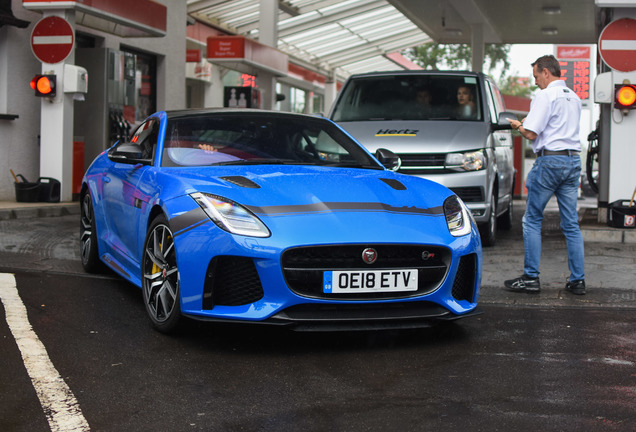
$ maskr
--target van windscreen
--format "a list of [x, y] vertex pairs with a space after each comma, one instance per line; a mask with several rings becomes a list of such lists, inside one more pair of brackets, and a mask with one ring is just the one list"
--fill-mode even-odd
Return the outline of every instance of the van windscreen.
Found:
[[479, 121], [483, 119], [480, 98], [480, 91], [477, 78], [473, 76], [449, 75], [389, 75], [385, 76], [363, 77], [351, 79], [345, 87], [332, 116], [335, 122], [392, 120], [456, 120]]

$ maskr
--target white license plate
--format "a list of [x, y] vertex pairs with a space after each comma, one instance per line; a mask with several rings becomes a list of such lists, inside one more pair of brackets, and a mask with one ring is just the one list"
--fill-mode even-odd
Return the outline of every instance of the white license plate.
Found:
[[416, 291], [418, 288], [418, 273], [417, 269], [401, 269], [399, 270], [376, 270], [344, 271], [325, 271], [323, 274], [323, 289], [324, 293], [352, 293], [389, 292]]

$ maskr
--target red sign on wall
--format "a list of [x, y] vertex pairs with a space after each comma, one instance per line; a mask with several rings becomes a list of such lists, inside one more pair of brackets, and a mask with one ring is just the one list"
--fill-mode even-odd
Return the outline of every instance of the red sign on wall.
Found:
[[207, 47], [207, 57], [215, 59], [240, 58], [245, 58], [245, 39], [231, 36], [227, 37], [218, 36], [220, 37], [214, 37], [208, 38]]
[[557, 59], [576, 59], [589, 60], [591, 57], [591, 50], [590, 46], [564, 45], [558, 45], [557, 48]]
[[186, 52], [186, 62], [200, 62], [202, 57], [201, 56], [201, 51], [198, 49], [187, 49]]
[[207, 38], [207, 59], [212, 63], [231, 63], [234, 70], [252, 75], [256, 75], [258, 71], [266, 71], [277, 76], [288, 76], [288, 56], [277, 49], [242, 36], [211, 36]]

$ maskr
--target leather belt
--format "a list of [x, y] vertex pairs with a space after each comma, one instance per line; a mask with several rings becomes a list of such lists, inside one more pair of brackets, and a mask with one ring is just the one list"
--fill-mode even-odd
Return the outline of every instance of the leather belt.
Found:
[[538, 156], [575, 156], [579, 155], [579, 151], [569, 150], [552, 151], [550, 150], [541, 150]]

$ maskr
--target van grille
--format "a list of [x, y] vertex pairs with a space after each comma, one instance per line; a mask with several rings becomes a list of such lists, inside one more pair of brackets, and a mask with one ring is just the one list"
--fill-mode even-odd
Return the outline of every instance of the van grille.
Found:
[[407, 174], [423, 174], [440, 173], [445, 171], [444, 167], [445, 165], [446, 154], [442, 153], [434, 154], [436, 153], [425, 153], [421, 154], [398, 154], [402, 162], [399, 172]]
[[458, 196], [466, 203], [473, 202], [483, 202], [484, 198], [483, 189], [480, 187], [458, 187], [456, 188], [452, 188], [452, 191]]

